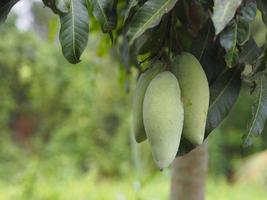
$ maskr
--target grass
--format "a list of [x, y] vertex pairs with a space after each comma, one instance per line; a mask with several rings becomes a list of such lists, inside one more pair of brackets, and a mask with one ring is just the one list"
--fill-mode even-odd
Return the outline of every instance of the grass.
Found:
[[[0, 200], [11, 200], [15, 199], [22, 200], [100, 200], [164, 200], [168, 199], [169, 190], [170, 172], [158, 173], [154, 176], [149, 178], [145, 181], [139, 181], [133, 177], [127, 177], [120, 179], [97, 178], [97, 171], [91, 171], [90, 173], [83, 175], [78, 175], [70, 171], [62, 170], [62, 173], [57, 175], [53, 174], [44, 174], [40, 173], [39, 168], [33, 164], [22, 174], [16, 175], [16, 179], [10, 181], [4, 180], [0, 180]], [[229, 200], [263, 200], [267, 199], [267, 189], [264, 185], [246, 184], [236, 184], [230, 185], [222, 178], [209, 178], [207, 182], [206, 193], [206, 200]]]
[[224, 179], [213, 180], [215, 179], [210, 179], [208, 180], [207, 189], [207, 200], [215, 200], [213, 199], [220, 200], [229, 200], [227, 199], [236, 200], [266, 200], [267, 198], [267, 189], [266, 185], [257, 185], [256, 183], [252, 184], [240, 184], [242, 183], [237, 184], [233, 184], [229, 185]]

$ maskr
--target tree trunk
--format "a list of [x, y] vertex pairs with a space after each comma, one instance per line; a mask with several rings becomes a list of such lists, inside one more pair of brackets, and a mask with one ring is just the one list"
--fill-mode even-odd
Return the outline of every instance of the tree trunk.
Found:
[[177, 158], [174, 162], [173, 166], [173, 170], [171, 186], [171, 190], [170, 199], [173, 200], [205, 200], [205, 181], [208, 169], [208, 157], [207, 144], [205, 143], [194, 150], [185, 156]]

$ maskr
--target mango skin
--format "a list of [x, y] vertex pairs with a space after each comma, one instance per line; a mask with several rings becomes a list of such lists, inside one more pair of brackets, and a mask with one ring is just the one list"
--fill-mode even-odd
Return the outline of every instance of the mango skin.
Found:
[[184, 126], [182, 135], [193, 144], [198, 145], [202, 144], [204, 139], [205, 129], [206, 122], [209, 104], [209, 96], [210, 98], [209, 90], [209, 86], [207, 78], [203, 69], [199, 62], [192, 54], [184, 52], [180, 55], [174, 58], [172, 65], [172, 69], [174, 74], [177, 78], [179, 82], [181, 90], [181, 94], [184, 107]]
[[135, 138], [135, 140], [139, 143], [147, 139], [143, 122], [143, 102], [145, 94], [146, 91], [148, 86], [152, 79], [164, 69], [163, 63], [157, 61], [140, 76], [137, 82], [137, 83], [133, 99], [132, 111], [133, 123], [133, 130]]
[[157, 75], [151, 82], [148, 87], [144, 98], [143, 109], [143, 113], [144, 125], [148, 140], [151, 147], [153, 158], [159, 168], [162, 169], [170, 165], [175, 158], [178, 151], [182, 132], [184, 115], [183, 106], [180, 97], [180, 90], [178, 82], [175, 76], [171, 72], [165, 71]]

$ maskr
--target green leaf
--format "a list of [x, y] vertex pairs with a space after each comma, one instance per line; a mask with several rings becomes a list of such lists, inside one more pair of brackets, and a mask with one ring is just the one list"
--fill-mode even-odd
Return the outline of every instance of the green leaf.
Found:
[[266, 26], [267, 26], [267, 1], [265, 0], [257, 0], [257, 6], [259, 10], [260, 10], [262, 14], [262, 18]]
[[214, 35], [214, 30], [212, 28], [212, 24], [210, 23], [208, 23], [206, 28], [202, 30], [196, 39], [192, 44], [192, 48], [191, 46], [192, 52], [198, 60], [201, 60], [205, 54], [205, 53], [207, 50], [209, 43], [212, 42]]
[[64, 57], [71, 63], [74, 64], [80, 62], [80, 57], [84, 50], [86, 46], [88, 41], [89, 27], [89, 21], [87, 8], [86, 1], [84, 0], [71, 0], [71, 6], [71, 10], [69, 13], [61, 14], [60, 17], [61, 26], [59, 39], [60, 39], [61, 44]]
[[218, 34], [224, 29], [234, 16], [236, 11], [240, 4], [241, 4], [242, 0], [214, 0], [214, 5], [212, 18], [215, 28], [216, 32], [216, 36]]
[[242, 18], [248, 22], [252, 22], [255, 18], [256, 16], [257, 6], [255, 1], [251, 1], [247, 2], [244, 6], [244, 8], [243, 6], [240, 12], [242, 17]]
[[62, 13], [67, 13], [71, 11], [71, 1], [69, 0], [56, 0], [56, 7], [58, 10], [59, 11]]
[[262, 59], [261, 57], [259, 64], [258, 62], [258, 67], [257, 65], [254, 73], [262, 72], [262, 71], [266, 70], [267, 66], [267, 43], [266, 43], [264, 48], [262, 49], [263, 53]]
[[239, 57], [239, 63], [242, 64], [254, 64], [258, 58], [259, 58], [261, 54], [261, 50], [257, 45], [254, 39], [251, 37], [248, 42], [245, 43], [244, 46], [241, 47], [241, 49]]
[[0, 4], [0, 23], [4, 22], [6, 19], [11, 9], [19, 0], [3, 0], [5, 1], [1, 1]]
[[168, 19], [167, 17], [163, 17], [161, 23], [157, 26], [153, 28], [148, 30], [140, 37], [135, 42], [140, 44], [139, 40], [143, 40], [144, 41], [141, 45], [139, 49], [139, 53], [142, 54], [144, 54], [150, 52], [153, 54], [158, 52], [161, 48], [163, 48], [166, 38], [168, 29], [167, 30], [168, 23]]
[[226, 65], [224, 59], [224, 49], [221, 48], [219, 44], [218, 40], [214, 41], [215, 33], [215, 31], [211, 19], [198, 34], [191, 44], [191, 48], [190, 52], [199, 60], [204, 69], [208, 79], [209, 83], [212, 84], [217, 78], [220, 73], [224, 70]]
[[228, 51], [227, 52], [225, 56], [225, 60], [228, 67], [231, 68], [235, 66], [238, 62], [239, 56], [239, 52], [237, 48], [234, 47], [232, 48]]
[[222, 32], [220, 36], [220, 43], [222, 47], [226, 50], [225, 60], [228, 67], [232, 67], [236, 64], [237, 50], [236, 46], [237, 42], [237, 24], [235, 23], [234, 22], [231, 26], [227, 27], [227, 29]]
[[206, 137], [210, 134], [212, 130], [219, 126], [219, 125], [225, 118], [229, 113], [232, 107], [236, 101], [238, 97], [240, 90], [241, 86], [240, 71], [238, 68], [234, 68], [227, 71], [222, 75], [211, 85], [210, 90], [210, 102], [207, 119], [206, 128], [206, 132], [205, 137]]
[[95, 17], [100, 24], [103, 31], [103, 32], [107, 33], [114, 29], [116, 26], [116, 22], [112, 16], [112, 12], [114, 1], [112, 0], [91, 0], [91, 1], [93, 8], [93, 13]]
[[226, 51], [230, 50], [231, 48], [236, 46], [237, 38], [237, 25], [238, 24], [234, 23], [233, 24], [226, 29], [226, 30], [221, 33], [220, 38], [220, 44], [224, 47]]
[[250, 25], [248, 21], [243, 18], [240, 18], [237, 23], [237, 42], [239, 45], [243, 45], [244, 44], [249, 40], [250, 34]]
[[158, 25], [163, 15], [169, 12], [175, 5], [178, 0], [148, 0], [136, 13], [133, 17], [132, 21], [131, 21], [129, 29], [127, 35], [128, 36], [130, 45], [132, 45], [135, 40], [142, 35], [145, 31]]
[[248, 125], [248, 132], [244, 139], [244, 146], [249, 146], [252, 142], [252, 137], [254, 137], [260, 135], [263, 130], [267, 117], [267, 81], [266, 76], [262, 74], [262, 75], [257, 78], [256, 83], [256, 90], [254, 94], [255, 101], [252, 108], [252, 117]]
[[126, 10], [124, 19], [124, 23], [126, 23], [128, 19], [131, 14], [132, 10], [138, 5], [138, 0], [130, 0], [128, 6], [127, 10]]

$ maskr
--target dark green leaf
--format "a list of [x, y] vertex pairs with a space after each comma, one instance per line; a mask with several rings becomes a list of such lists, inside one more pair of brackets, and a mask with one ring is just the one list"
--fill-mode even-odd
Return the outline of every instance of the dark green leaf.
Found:
[[191, 51], [199, 61], [201, 61], [203, 57], [204, 54], [205, 56], [205, 52], [206, 52], [209, 45], [209, 43], [213, 43], [214, 31], [211, 23], [208, 23], [206, 27], [200, 32], [198, 36], [192, 44]]
[[204, 69], [208, 79], [209, 83], [212, 84], [213, 82], [226, 66], [224, 59], [224, 51], [220, 46], [218, 40], [214, 40], [215, 35], [215, 31], [211, 21], [209, 21], [204, 28], [200, 31], [198, 35], [193, 41], [191, 45], [191, 49], [190, 51], [200, 62]]
[[232, 48], [228, 51], [226, 53], [225, 57], [226, 65], [230, 68], [234, 67], [238, 62], [239, 56], [239, 52], [237, 48], [234, 47]]
[[203, 6], [208, 7], [212, 7], [213, 5], [213, 0], [198, 0]]
[[266, 76], [262, 74], [256, 81], [256, 90], [254, 93], [255, 102], [252, 109], [252, 117], [248, 125], [248, 132], [244, 140], [244, 146], [249, 146], [252, 142], [252, 137], [258, 136], [262, 131], [264, 127], [267, 117], [267, 81]]
[[256, 66], [255, 73], [264, 71], [265, 69], [266, 71], [267, 65], [267, 44], [265, 44], [265, 46], [263, 50], [264, 51], [263, 53], [263, 57], [261, 58], [259, 64], [258, 62], [258, 66]]
[[237, 68], [233, 68], [235, 69], [230, 69], [227, 71], [221, 76], [211, 85], [210, 90], [210, 102], [207, 119], [205, 137], [207, 137], [211, 132], [213, 130], [222, 122], [229, 113], [232, 107], [236, 101], [238, 97], [240, 91], [241, 83], [240, 74], [240, 70]]
[[252, 22], [255, 18], [257, 9], [257, 6], [255, 1], [250, 1], [244, 5], [244, 8], [243, 6], [240, 12], [242, 17], [242, 18], [248, 22]]
[[126, 11], [124, 19], [124, 24], [126, 22], [131, 14], [132, 10], [138, 5], [138, 0], [130, 0], [128, 6], [128, 7]]
[[0, 23], [5, 21], [11, 9], [19, 0], [4, 0], [0, 2]]
[[216, 36], [218, 34], [224, 29], [234, 16], [236, 11], [240, 4], [241, 4], [242, 0], [214, 0], [214, 5], [212, 18], [215, 28], [216, 32]]
[[136, 13], [133, 17], [132, 21], [131, 21], [129, 29], [127, 34], [128, 36], [130, 45], [132, 45], [135, 40], [139, 37], [147, 30], [154, 27], [159, 24], [161, 19], [163, 15], [169, 12], [175, 5], [177, 1], [178, 0], [148, 0]]
[[242, 64], [253, 64], [258, 59], [261, 54], [261, 50], [257, 45], [254, 39], [251, 37], [248, 42], [247, 41], [241, 49], [239, 57], [239, 63]]
[[237, 42], [237, 25], [238, 24], [234, 23], [225, 30], [221, 33], [220, 38], [220, 43], [222, 47], [226, 50], [225, 60], [228, 67], [230, 67], [234, 66], [236, 62], [237, 50], [236, 46]]
[[181, 24], [186, 25], [188, 24], [188, 14], [190, 5], [192, 2], [192, 0], [186, 0], [188, 1], [181, 0], [179, 1], [178, 1], [174, 9], [175, 9], [175, 13], [177, 17], [178, 17], [181, 22]]
[[[188, 31], [187, 27], [183, 26], [181, 26], [176, 28], [175, 27], [176, 34], [175, 34], [177, 38], [176, 39], [176, 43], [171, 45], [173, 46], [178, 44], [177, 48], [182, 47], [183, 51], [190, 51], [191, 46], [194, 38], [188, 33]], [[169, 40], [169, 43], [171, 43], [173, 42]]]
[[62, 14], [60, 15], [61, 27], [60, 32], [60, 36], [59, 36], [61, 44], [64, 57], [71, 63], [77, 63], [80, 61], [80, 57], [84, 50], [86, 46], [88, 41], [89, 27], [89, 21], [86, 0], [71, 0], [71, 11], [68, 13]]
[[[139, 52], [140, 54], [144, 54], [150, 52], [155, 53], [157, 52], [163, 47], [165, 39], [166, 39], [166, 34], [168, 30], [167, 27], [168, 23], [168, 19], [167, 18], [163, 18], [160, 24], [154, 28], [152, 29], [147, 30], [143, 35], [136, 40], [137, 42], [137, 43], [141, 44], [140, 49], [139, 47]], [[142, 44], [139, 42], [137, 41], [141, 40], [145, 41]], [[145, 37], [146, 39], [142, 38]]]
[[236, 46], [237, 38], [237, 25], [238, 24], [234, 23], [232, 25], [228, 27], [225, 31], [221, 33], [220, 38], [220, 45], [221, 43], [222, 47], [224, 47], [226, 51], [230, 50], [231, 48]]
[[250, 26], [249, 22], [242, 18], [240, 18], [237, 23], [237, 42], [239, 45], [243, 45], [245, 43], [249, 40], [250, 32]]
[[114, 29], [116, 26], [116, 22], [115, 17], [113, 11], [114, 1], [112, 0], [91, 0], [91, 1], [93, 8], [93, 13], [95, 17], [100, 24], [102, 28], [103, 32], [107, 33]]

